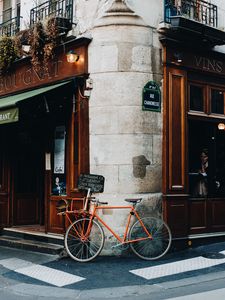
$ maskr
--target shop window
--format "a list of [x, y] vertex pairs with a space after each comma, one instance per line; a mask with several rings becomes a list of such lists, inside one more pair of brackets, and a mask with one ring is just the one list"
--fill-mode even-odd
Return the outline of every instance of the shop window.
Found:
[[3, 164], [3, 159], [1, 155], [0, 158], [0, 191], [2, 189], [3, 185], [3, 169], [4, 171]]
[[196, 111], [200, 111], [203, 112], [204, 110], [204, 91], [203, 87], [191, 84], [190, 86], [190, 90], [189, 103], [190, 110]]
[[218, 130], [218, 124], [204, 121], [198, 121], [190, 120], [189, 123], [189, 193], [192, 198], [216, 198], [225, 196], [225, 131]]
[[220, 90], [216, 89], [211, 89], [211, 113], [222, 114], [224, 114], [224, 92]]
[[66, 177], [65, 156], [65, 137], [66, 133], [65, 130], [65, 126], [61, 125], [63, 126], [57, 126], [55, 129], [54, 145], [53, 166], [54, 170], [53, 175], [52, 181], [53, 179], [52, 186], [52, 194], [55, 195], [62, 195], [66, 194]]

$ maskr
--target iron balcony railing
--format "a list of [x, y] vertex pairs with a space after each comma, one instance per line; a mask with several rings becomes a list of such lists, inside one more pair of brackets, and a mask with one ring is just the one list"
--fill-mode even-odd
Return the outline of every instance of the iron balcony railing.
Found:
[[36, 23], [39, 21], [42, 21], [46, 19], [46, 18], [57, 17], [68, 19], [71, 24], [72, 24], [73, 18], [73, 0], [51, 0], [43, 3], [30, 10], [30, 25], [31, 27]]
[[1, 24], [0, 25], [0, 36], [13, 36], [20, 31], [20, 21], [21, 17], [15, 17]]
[[217, 6], [206, 1], [202, 0], [164, 0], [165, 13], [164, 14], [165, 18], [165, 22], [170, 23], [171, 17], [174, 16], [181, 16], [190, 19], [194, 20], [201, 23], [209, 26], [216, 27], [218, 26], [218, 17]]

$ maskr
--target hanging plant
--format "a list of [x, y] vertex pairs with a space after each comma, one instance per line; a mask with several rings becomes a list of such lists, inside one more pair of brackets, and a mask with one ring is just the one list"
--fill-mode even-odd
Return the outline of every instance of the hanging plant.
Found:
[[0, 40], [0, 74], [4, 74], [5, 73], [9, 70], [13, 63], [17, 58], [17, 55], [18, 51], [14, 41], [11, 37], [5, 36], [3, 36]]
[[42, 69], [42, 65], [44, 60], [44, 49], [46, 41], [46, 36], [43, 25], [41, 22], [37, 22], [34, 27], [29, 37], [28, 44], [29, 42], [30, 47], [31, 63], [33, 67], [36, 71], [40, 71]]
[[45, 28], [46, 38], [46, 43], [44, 47], [44, 64], [46, 67], [50, 59], [53, 59], [55, 54], [55, 50], [57, 46], [59, 43], [59, 32], [58, 27], [56, 23], [56, 19], [54, 18], [52, 18], [47, 21], [47, 24]]

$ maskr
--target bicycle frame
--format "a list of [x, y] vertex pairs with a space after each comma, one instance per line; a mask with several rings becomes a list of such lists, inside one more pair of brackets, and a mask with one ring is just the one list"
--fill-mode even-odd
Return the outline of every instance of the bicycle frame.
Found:
[[[94, 206], [94, 208], [93, 212], [90, 216], [90, 220], [87, 231], [89, 233], [91, 229], [92, 220], [95, 218], [105, 227], [109, 230], [118, 241], [122, 244], [127, 244], [148, 239], [152, 239], [152, 236], [146, 228], [141, 219], [139, 215], [133, 206]], [[105, 210], [108, 209], [130, 209], [129, 213], [126, 226], [125, 231], [122, 238], [104, 221], [102, 219], [97, 213], [98, 210]], [[133, 240], [127, 240], [127, 237], [130, 226], [131, 219], [132, 215], [136, 215], [135, 216], [140, 223], [147, 236], [142, 238], [140, 238]]]

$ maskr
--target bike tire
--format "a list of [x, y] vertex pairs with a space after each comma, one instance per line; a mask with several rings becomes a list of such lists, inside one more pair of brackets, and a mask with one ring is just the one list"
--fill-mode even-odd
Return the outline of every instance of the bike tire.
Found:
[[87, 233], [87, 229], [90, 219], [88, 218], [83, 218], [78, 220], [77, 220], [70, 225], [67, 230], [65, 236], [64, 242], [65, 248], [69, 256], [76, 261], [81, 262], [88, 262], [92, 260], [98, 256], [102, 249], [104, 245], [105, 238], [103, 230], [101, 226], [96, 221], [92, 220], [92, 225], [91, 229], [89, 233]]
[[[147, 260], [156, 260], [160, 258], [165, 255], [168, 251], [171, 245], [172, 237], [171, 232], [167, 224], [161, 219], [153, 217], [147, 217], [143, 218], [140, 218], [146, 228], [152, 236], [152, 239], [148, 239], [140, 241], [132, 242], [130, 244], [131, 249], [136, 255], [142, 259]], [[138, 219], [132, 226], [129, 232], [129, 240], [134, 240], [140, 238], [147, 237], [147, 235]]]

